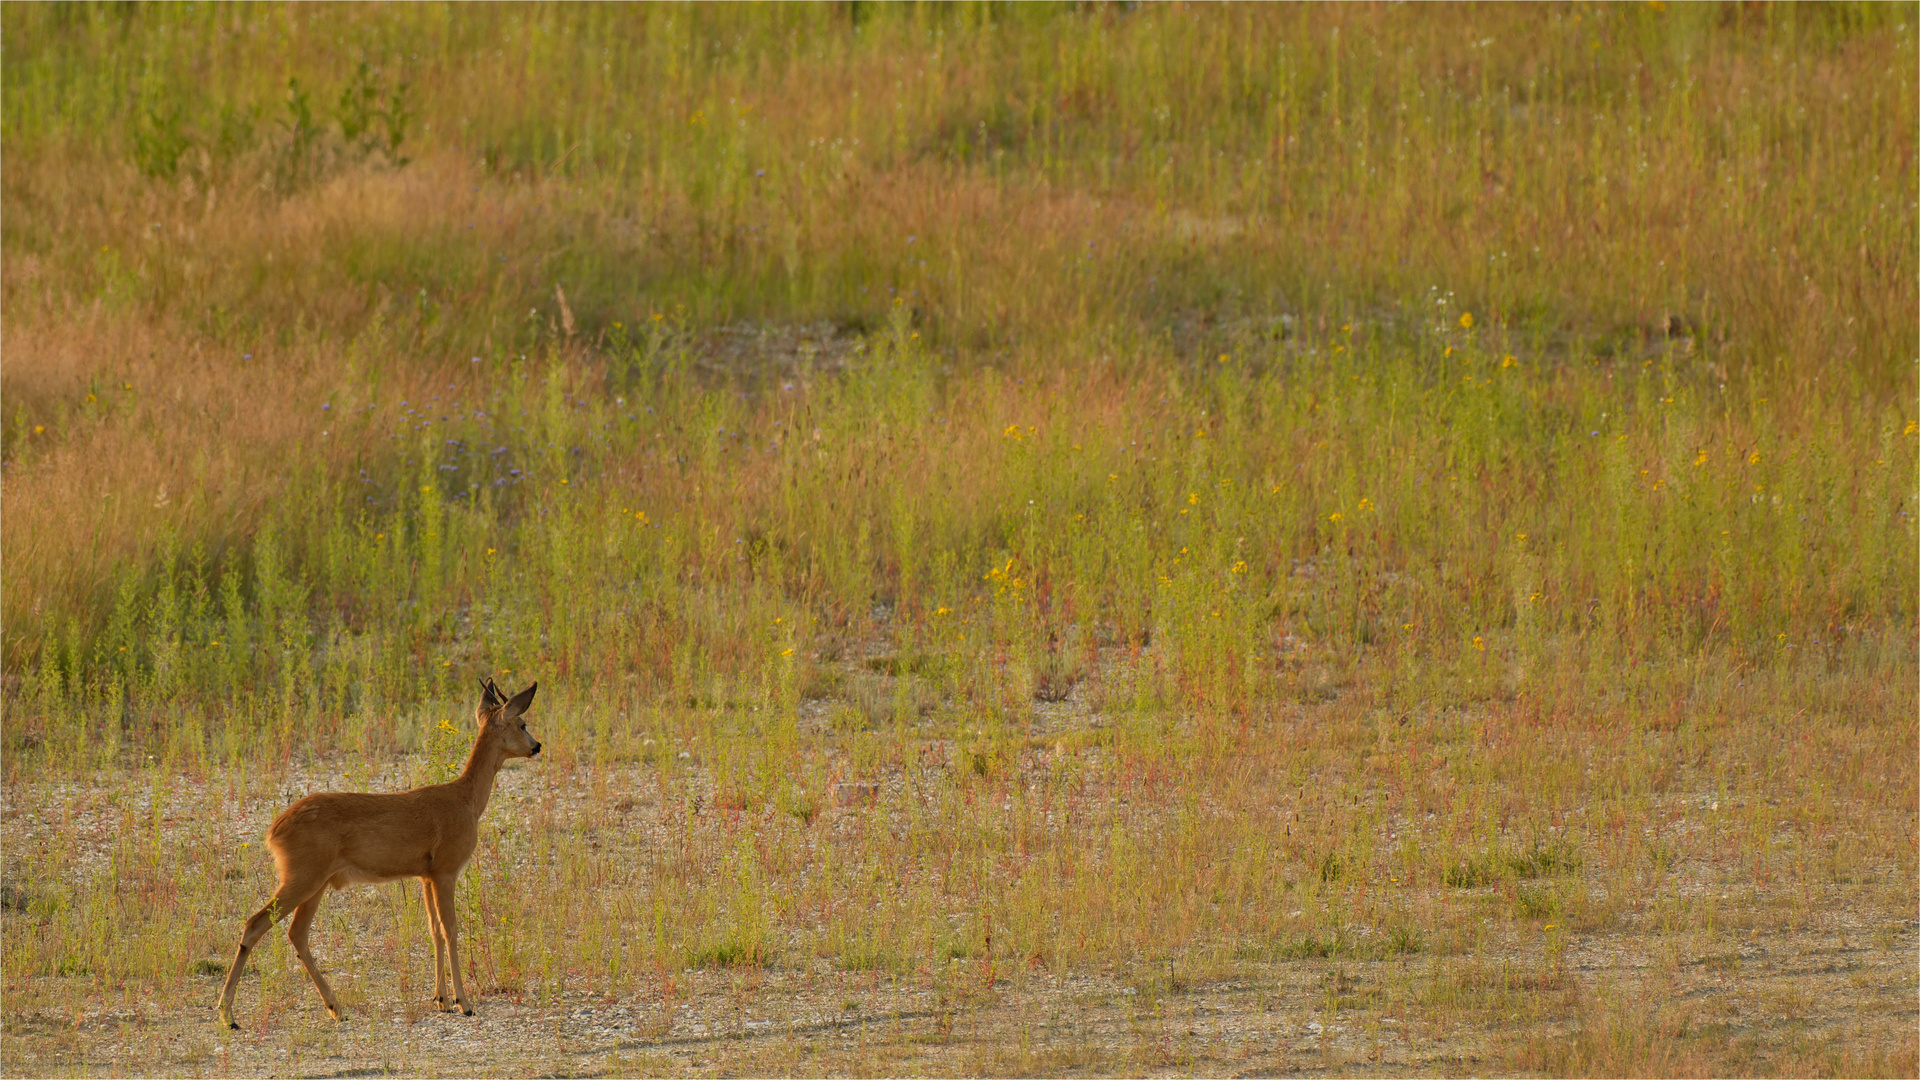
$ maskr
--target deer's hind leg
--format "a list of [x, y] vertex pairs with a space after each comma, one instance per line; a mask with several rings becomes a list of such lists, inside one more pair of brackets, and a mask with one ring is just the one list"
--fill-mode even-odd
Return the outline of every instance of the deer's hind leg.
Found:
[[228, 1027], [237, 1030], [239, 1026], [232, 1018], [232, 1008], [241, 976], [250, 954], [272, 924], [284, 915], [294, 911], [325, 888], [326, 877], [309, 875], [283, 881], [267, 904], [253, 914], [246, 923], [223, 987], [219, 1008], [219, 1019]]
[[289, 940], [300, 962], [313, 982], [330, 1014], [338, 1021], [342, 1018], [337, 1001], [330, 986], [320, 972], [309, 948], [309, 930], [326, 891], [323, 887], [299, 905], [295, 910], [287, 932]]
[[447, 939], [437, 902], [434, 881], [430, 878], [421, 878], [423, 900], [429, 920], [430, 932], [433, 940], [435, 959], [435, 993], [434, 1002], [437, 1009], [444, 1011], [455, 1005], [448, 993], [445, 973], [447, 965]]

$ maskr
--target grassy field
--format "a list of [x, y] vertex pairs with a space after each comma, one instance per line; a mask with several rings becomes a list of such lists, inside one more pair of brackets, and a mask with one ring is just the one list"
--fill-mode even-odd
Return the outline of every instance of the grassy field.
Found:
[[[0, 839], [0, 1068], [8, 1074], [1259, 1073], [1914, 1074], [1920, 790], [1920, 377], [1919, 6], [1226, 7], [833, 4], [829, 6], [7, 6], [0, 8], [0, 413], [4, 780]], [[243, 920], [272, 889], [264, 825], [299, 795], [438, 782], [464, 759], [480, 675], [542, 688], [529, 722], [547, 751], [506, 771], [459, 898], [477, 1019], [429, 1013], [432, 951], [416, 889], [362, 889], [327, 901], [314, 944], [350, 1015], [335, 1025], [276, 934], [243, 984], [232, 1037], [212, 1023], [219, 978]]]

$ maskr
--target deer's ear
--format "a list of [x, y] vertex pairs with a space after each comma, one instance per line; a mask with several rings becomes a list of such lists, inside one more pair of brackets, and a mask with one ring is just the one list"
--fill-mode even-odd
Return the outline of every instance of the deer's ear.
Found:
[[538, 686], [537, 682], [532, 684], [508, 700], [501, 714], [502, 719], [510, 721], [516, 719], [526, 712], [534, 697]]
[[502, 700], [492, 679], [488, 677], [483, 679], [481, 683], [483, 694], [480, 705], [481, 710], [489, 710], [498, 708]]

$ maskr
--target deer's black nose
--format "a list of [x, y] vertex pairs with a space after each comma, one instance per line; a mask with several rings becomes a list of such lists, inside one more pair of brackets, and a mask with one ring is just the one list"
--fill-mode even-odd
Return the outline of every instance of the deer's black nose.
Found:
[[541, 745], [538, 741], [534, 742], [529, 756], [535, 756], [541, 751]]

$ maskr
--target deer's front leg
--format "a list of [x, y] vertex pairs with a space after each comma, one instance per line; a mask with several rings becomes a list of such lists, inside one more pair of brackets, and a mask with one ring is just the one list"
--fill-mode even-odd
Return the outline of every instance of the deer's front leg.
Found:
[[421, 878], [423, 901], [429, 922], [431, 936], [433, 940], [435, 971], [435, 995], [433, 999], [437, 1009], [446, 1010], [452, 1003], [448, 996], [446, 980], [444, 972], [447, 959], [446, 935], [437, 903], [435, 886], [432, 878]]
[[446, 948], [455, 998], [464, 1015], [471, 1016], [475, 1014], [465, 990], [459, 959], [457, 915], [454, 904], [455, 877], [436, 877], [433, 881], [434, 898], [441, 926], [446, 939]]

